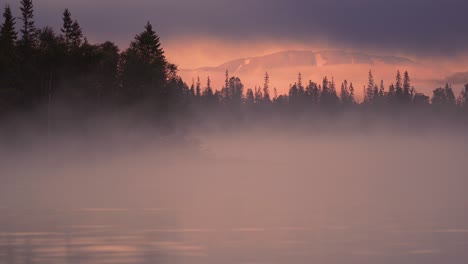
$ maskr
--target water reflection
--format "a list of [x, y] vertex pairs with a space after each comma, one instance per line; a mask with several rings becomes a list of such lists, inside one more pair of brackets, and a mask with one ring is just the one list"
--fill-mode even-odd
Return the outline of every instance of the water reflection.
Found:
[[385, 263], [450, 263], [468, 260], [468, 254], [464, 250], [468, 242], [468, 226], [441, 227], [441, 223], [425, 223], [424, 227], [418, 228], [404, 221], [387, 221], [347, 225], [334, 223], [305, 226], [280, 226], [268, 225], [236, 226], [211, 228], [207, 227], [175, 226], [175, 216], [167, 210], [150, 210], [155, 214], [141, 214], [146, 210], [113, 210], [99, 209], [64, 211], [60, 213], [15, 211], [5, 212], [0, 219], [2, 223], [0, 237], [0, 263], [11, 264], [21, 263], [36, 264], [82, 263], [86, 264], [109, 263], [253, 263]]

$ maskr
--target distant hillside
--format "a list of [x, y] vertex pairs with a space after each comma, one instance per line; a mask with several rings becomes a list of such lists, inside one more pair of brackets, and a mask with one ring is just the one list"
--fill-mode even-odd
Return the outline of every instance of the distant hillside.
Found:
[[468, 71], [466, 72], [458, 72], [451, 75], [447, 77], [446, 76], [445, 82], [453, 84], [464, 84], [468, 83]]
[[233, 60], [220, 65], [216, 67], [206, 67], [193, 70], [196, 71], [209, 71], [213, 72], [229, 70], [228, 71], [233, 74], [253, 72], [259, 70], [267, 70], [287, 67], [308, 66], [314, 66], [347, 65], [360, 64], [371, 65], [377, 63], [381, 63], [391, 65], [406, 65], [414, 63], [410, 59], [392, 56], [376, 56], [363, 53], [340, 51], [323, 51], [319, 52], [307, 51], [284, 51], [264, 56], [254, 57]]

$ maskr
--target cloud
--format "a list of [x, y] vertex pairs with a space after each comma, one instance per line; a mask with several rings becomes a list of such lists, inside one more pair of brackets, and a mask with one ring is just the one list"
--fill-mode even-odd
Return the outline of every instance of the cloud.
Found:
[[51, 24], [58, 30], [62, 10], [67, 7], [80, 22], [90, 38], [101, 41], [111, 39], [123, 43], [128, 43], [136, 33], [140, 31], [147, 20], [152, 21], [162, 38], [170, 40], [189, 36], [195, 40], [210, 36], [233, 42], [243, 42], [256, 40], [281, 41], [294, 39], [299, 42], [371, 50], [375, 50], [426, 56], [454, 56], [468, 51], [468, 32], [465, 12], [468, 8], [468, 2], [460, 0], [335, 0], [161, 0], [154, 1], [148, 0], [125, 1], [121, 0], [85, 0], [81, 1], [67, 0], [35, 0], [37, 20], [44, 24]]

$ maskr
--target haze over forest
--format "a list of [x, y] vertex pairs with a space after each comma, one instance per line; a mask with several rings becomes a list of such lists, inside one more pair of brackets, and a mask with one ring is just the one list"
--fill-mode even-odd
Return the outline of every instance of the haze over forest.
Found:
[[256, 0], [172, 0], [144, 1], [7, 0], [0, 23], [0, 264], [204, 263], [253, 264], [267, 263], [370, 264], [434, 264], [468, 263], [467, 143], [468, 115], [468, 37], [465, 20], [468, 3], [456, 0], [433, 1], [411, 0]]

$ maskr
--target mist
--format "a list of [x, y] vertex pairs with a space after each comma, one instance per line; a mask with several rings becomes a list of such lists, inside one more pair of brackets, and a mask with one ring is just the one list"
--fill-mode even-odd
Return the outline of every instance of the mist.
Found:
[[85, 263], [161, 263], [388, 263], [457, 263], [468, 259], [468, 255], [463, 250], [467, 237], [466, 168], [464, 162], [467, 146], [466, 134], [458, 127], [421, 127], [420, 131], [398, 127], [390, 121], [373, 123], [364, 130], [346, 119], [337, 119], [335, 124], [280, 121], [249, 123], [233, 127], [222, 127], [210, 122], [183, 129], [183, 133], [168, 136], [151, 127], [132, 129], [120, 123], [112, 124], [94, 121], [86, 133], [64, 133], [52, 139], [34, 137], [35, 144], [17, 145], [1, 140], [0, 231], [3, 259], [18, 264], [29, 255], [30, 263], [74, 263], [81, 260]]
[[[468, 263], [467, 167], [468, 87], [466, 80], [466, 37], [461, 34], [464, 6], [456, 1], [425, 3], [418, 1], [269, 1], [252, 1], [246, 6], [226, 1], [205, 0], [205, 5], [191, 1], [95, 1], [92, 8], [77, 1], [39, 1], [23, 0], [3, 6], [3, 20], [0, 26], [0, 264], [108, 264], [201, 263], [263, 264], [270, 263], [369, 264]], [[442, 20], [433, 19], [440, 13], [448, 14]]]

